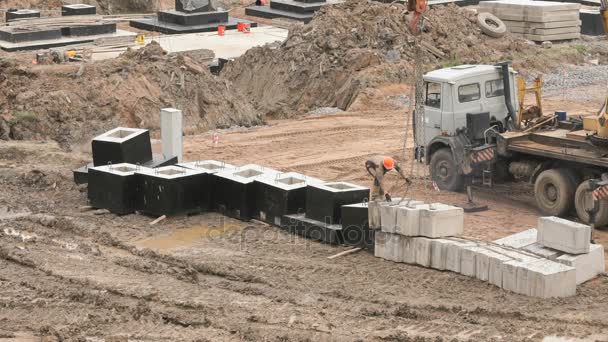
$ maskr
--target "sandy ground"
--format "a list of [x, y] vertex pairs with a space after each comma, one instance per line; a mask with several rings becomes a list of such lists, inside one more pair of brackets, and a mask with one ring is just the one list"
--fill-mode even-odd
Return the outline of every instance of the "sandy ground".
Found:
[[[0, 143], [0, 309], [0, 341], [78, 341], [215, 341], [219, 340], [320, 341], [541, 341], [547, 336], [575, 337], [591, 341], [608, 341], [608, 278], [602, 276], [579, 287], [575, 298], [541, 300], [517, 295], [462, 275], [380, 260], [365, 251], [329, 261], [326, 257], [346, 249], [297, 238], [273, 227], [227, 219], [215, 214], [170, 218], [155, 226], [148, 225], [152, 218], [140, 215], [117, 216], [86, 210], [86, 189], [72, 184], [69, 169], [84, 164], [89, 157], [86, 153], [66, 152], [53, 143], [7, 142]], [[370, 181], [363, 168], [364, 161], [374, 153], [398, 156], [416, 182], [406, 195], [422, 199], [454, 204], [465, 202], [464, 195], [430, 190], [424, 166], [409, 163], [412, 141], [400, 95], [409, 93], [405, 87], [393, 86], [364, 95], [351, 112], [270, 122], [268, 126], [219, 132], [221, 142], [214, 148], [210, 133], [185, 139], [185, 160], [216, 159], [238, 164], [253, 162], [286, 171], [296, 171], [330, 181], [339, 180], [368, 185]], [[534, 226], [538, 217], [530, 186], [518, 184], [513, 186], [499, 185], [492, 189], [477, 187], [475, 193], [479, 201], [489, 205], [490, 211], [465, 215], [466, 235], [491, 240]], [[592, 113], [604, 96], [601, 86], [575, 89], [588, 95], [579, 101], [564, 100], [561, 94], [546, 94], [545, 110], [564, 109]], [[392, 177], [392, 193], [405, 195], [407, 190]], [[600, 231], [598, 241], [608, 245], [608, 234]], [[392, 110], [383, 110], [381, 104], [393, 103]]]

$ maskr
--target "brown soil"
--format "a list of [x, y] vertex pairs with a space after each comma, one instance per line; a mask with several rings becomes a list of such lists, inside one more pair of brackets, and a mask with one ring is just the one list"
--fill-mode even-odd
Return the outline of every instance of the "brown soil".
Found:
[[187, 135], [213, 128], [229, 127], [234, 125], [250, 126], [262, 123], [260, 115], [240, 92], [227, 81], [213, 76], [210, 72], [205, 61], [198, 62], [194, 53], [176, 56], [166, 56], [158, 44], [154, 43], [134, 52], [128, 52], [116, 59], [90, 64], [42, 65], [38, 66], [24, 65], [12, 60], [0, 60], [0, 137], [16, 139], [41, 139], [50, 138], [62, 143], [87, 141], [96, 134], [115, 126], [144, 127], [154, 130], [159, 128], [159, 108], [171, 107], [183, 109]]
[[[315, 340], [364, 341], [541, 341], [545, 336], [554, 335], [604, 341], [608, 338], [608, 278], [602, 276], [579, 287], [575, 298], [540, 300], [510, 293], [480, 281], [452, 273], [383, 261], [364, 251], [329, 261], [326, 257], [345, 249], [296, 238], [276, 228], [227, 219], [214, 214], [170, 218], [152, 227], [148, 224], [154, 218], [138, 215], [117, 216], [79, 209], [86, 204], [86, 190], [71, 183], [69, 168], [84, 164], [90, 155], [64, 152], [54, 143], [7, 142], [0, 144], [0, 290], [0, 338], [17, 341], [69, 341], [94, 340], [119, 341], [205, 341], [228, 340], [306, 341]], [[185, 159], [213, 158], [239, 164], [253, 162], [284, 170], [295, 170], [327, 180], [341, 180], [370, 185], [362, 164], [370, 154], [389, 154], [399, 158], [416, 181], [407, 194], [416, 198], [455, 204], [465, 202], [465, 195], [430, 191], [423, 168], [402, 159], [411, 154], [411, 130], [403, 152], [406, 112], [396, 99], [410, 91], [401, 85], [366, 92], [353, 106], [361, 109], [325, 116], [312, 116], [291, 120], [271, 121], [269, 126], [221, 133], [219, 146], [213, 148], [210, 134], [186, 138]], [[519, 184], [475, 189], [476, 199], [490, 206], [490, 211], [465, 215], [465, 234], [476, 238], [495, 239], [533, 226], [539, 214], [532, 204], [530, 186]], [[578, 110], [592, 112], [604, 95], [599, 87], [582, 89], [595, 97], [593, 102], [570, 101]], [[546, 110], [569, 109], [558, 94], [546, 96]], [[406, 191], [391, 173], [394, 196]], [[608, 233], [600, 231], [596, 239], [607, 245]]]
[[[221, 75], [232, 81], [254, 99], [262, 112], [278, 117], [286, 117], [305, 112], [314, 107], [338, 107], [345, 109], [351, 105], [361, 90], [385, 84], [406, 82], [411, 72], [418, 42], [410, 30], [403, 5], [397, 4], [386, 5], [373, 1], [350, 1], [340, 5], [323, 7], [309, 25], [293, 27], [286, 42], [280, 48], [262, 47], [252, 49], [227, 67]], [[425, 50], [419, 58], [420, 65], [430, 69], [441, 65], [451, 64], [489, 62], [512, 58], [515, 53], [524, 51], [533, 52], [536, 48], [508, 36], [501, 39], [490, 38], [482, 34], [476, 23], [476, 15], [469, 10], [450, 5], [432, 8], [427, 15], [426, 28], [420, 39], [440, 50], [445, 56], [439, 58]]]

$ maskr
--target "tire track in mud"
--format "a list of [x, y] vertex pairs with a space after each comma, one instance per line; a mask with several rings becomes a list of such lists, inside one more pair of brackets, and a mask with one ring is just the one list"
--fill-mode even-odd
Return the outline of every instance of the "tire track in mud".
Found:
[[350, 133], [354, 133], [359, 131], [374, 130], [391, 129], [395, 129], [395, 126], [379, 125], [364, 125], [360, 126], [345, 126], [325, 129], [307, 130], [302, 130], [284, 133], [280, 133], [263, 135], [256, 135], [253, 140], [262, 140], [278, 138], [287, 138], [303, 136], [310, 135], [318, 135], [327, 136], [339, 134]]

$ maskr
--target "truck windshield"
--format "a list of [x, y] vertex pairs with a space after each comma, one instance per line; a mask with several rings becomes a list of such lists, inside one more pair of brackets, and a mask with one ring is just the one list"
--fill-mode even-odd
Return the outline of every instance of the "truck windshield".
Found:
[[425, 105], [430, 107], [437, 108], [441, 109], [441, 84], [433, 82], [425, 82], [425, 92], [426, 90], [425, 99]]

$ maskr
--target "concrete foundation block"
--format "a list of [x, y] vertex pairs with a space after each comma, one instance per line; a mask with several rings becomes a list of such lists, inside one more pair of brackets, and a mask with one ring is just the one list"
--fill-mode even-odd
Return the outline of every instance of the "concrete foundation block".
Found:
[[372, 201], [368, 203], [368, 222], [370, 229], [379, 230], [381, 229], [381, 217], [380, 210], [381, 202], [379, 201]]
[[341, 205], [360, 203], [366, 201], [369, 197], [369, 189], [357, 185], [344, 182], [330, 182], [332, 183], [309, 184], [307, 188], [306, 199], [306, 216], [312, 219], [331, 224], [341, 224]]
[[420, 236], [420, 213], [422, 210], [429, 209], [430, 206], [427, 204], [418, 204], [411, 206], [402, 206], [397, 208], [396, 217], [396, 233], [406, 236]]
[[403, 236], [401, 236], [401, 258], [402, 262], [409, 264], [416, 264], [416, 249], [415, 238]]
[[591, 244], [589, 253], [576, 255], [566, 254], [560, 256], [555, 260], [562, 264], [575, 268], [576, 272], [576, 285], [581, 284], [605, 272], [604, 246], [597, 244]]
[[382, 231], [389, 233], [395, 233], [397, 224], [397, 211], [398, 207], [397, 204], [387, 203], [382, 203], [380, 207], [381, 227]]
[[501, 245], [514, 248], [522, 248], [529, 245], [534, 244], [537, 240], [537, 229], [533, 228], [499, 239], [494, 241], [495, 244]]
[[502, 288], [503, 274], [503, 263], [514, 260], [513, 258], [508, 255], [506, 250], [502, 250], [492, 247], [491, 249], [493, 253], [488, 254], [488, 282], [498, 287]]
[[464, 212], [462, 208], [440, 205], [431, 204], [429, 210], [420, 210], [420, 235], [423, 236], [433, 238], [454, 236], [458, 236], [463, 233], [464, 225]]
[[[522, 280], [518, 279], [518, 283], [519, 293], [535, 297], [544, 298], [575, 296], [576, 292], [576, 270], [572, 267], [548, 260], [544, 259], [529, 263], [518, 271], [522, 274]], [[527, 285], [523, 284], [527, 281]]]
[[386, 259], [385, 254], [386, 256], [386, 242], [387, 236], [390, 234], [380, 231], [376, 231], [375, 233], [374, 244], [374, 256], [379, 258]]
[[431, 267], [432, 253], [432, 239], [421, 237], [413, 238], [413, 243], [415, 254], [415, 263], [422, 266], [427, 267]]
[[502, 281], [501, 264], [512, 259], [505, 255], [500, 253], [500, 251], [491, 246], [486, 246], [477, 251], [475, 259], [475, 277], [480, 280], [492, 283], [500, 287]]
[[257, 196], [255, 180], [263, 178], [274, 179], [279, 173], [278, 171], [255, 164], [249, 164], [241, 167], [212, 174], [212, 178], [215, 183], [212, 196], [214, 206], [219, 212], [231, 217], [244, 220], [248, 220], [252, 218], [256, 218], [259, 211], [259, 205], [255, 200]]
[[451, 241], [444, 239], [431, 239], [431, 267], [438, 270], [445, 270], [447, 261], [447, 247]]
[[446, 251], [447, 254], [446, 259], [446, 270], [453, 271], [451, 272], [461, 273], [461, 258], [462, 250], [467, 247], [472, 247], [476, 245], [476, 243], [470, 241], [464, 240], [451, 240], [450, 238], [451, 243], [447, 244]]
[[138, 192], [141, 187], [135, 174], [136, 171], [141, 169], [139, 166], [126, 163], [92, 167], [88, 168], [88, 197], [92, 206], [96, 208], [107, 209], [113, 213], [120, 215], [129, 214], [133, 212], [137, 209], [138, 205], [137, 201], [138, 197]]
[[402, 241], [401, 236], [396, 234], [388, 233], [386, 240], [386, 259], [395, 262], [403, 262]]
[[342, 205], [342, 231], [345, 244], [355, 247], [359, 247], [371, 250], [374, 250], [374, 237], [376, 230], [369, 229], [368, 220], [368, 203], [360, 203], [356, 204]]
[[178, 162], [182, 162], [183, 148], [183, 128], [182, 119], [183, 115], [181, 110], [170, 108], [161, 109], [161, 134], [162, 152], [165, 157], [178, 157]]
[[62, 8], [62, 16], [87, 15], [95, 15], [96, 13], [96, 7], [92, 5], [84, 4], [69, 4], [67, 5], [63, 5]]
[[460, 274], [471, 277], [476, 277], [476, 262], [477, 254], [484, 250], [484, 246], [475, 245], [477, 246], [465, 247], [461, 249], [460, 260]]
[[540, 217], [538, 224], [538, 241], [542, 246], [551, 248], [571, 254], [578, 254], [589, 253], [590, 249], [591, 230], [590, 226], [574, 222], [557, 217]]
[[153, 159], [149, 131], [145, 129], [141, 129], [118, 127], [96, 137], [92, 141], [92, 146], [93, 162], [95, 166], [102, 166], [102, 165], [123, 163], [142, 164], [147, 162]]

